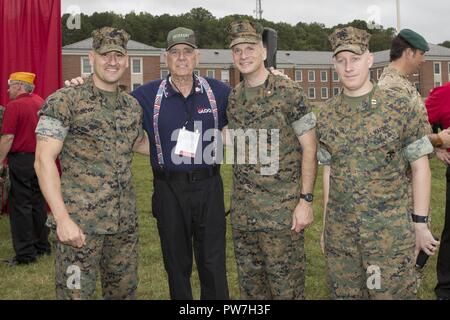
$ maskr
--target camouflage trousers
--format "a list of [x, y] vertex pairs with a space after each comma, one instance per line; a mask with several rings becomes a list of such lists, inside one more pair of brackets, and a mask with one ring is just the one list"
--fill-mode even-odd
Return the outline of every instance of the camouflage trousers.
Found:
[[305, 277], [305, 268], [304, 237], [303, 232], [298, 234], [291, 231], [289, 228], [285, 230], [267, 231], [245, 231], [233, 229], [233, 240], [239, 280], [241, 297], [243, 299], [272, 300], [272, 299], [295, 300], [304, 299]]
[[82, 248], [75, 248], [58, 242], [56, 246], [55, 277], [56, 275], [56, 297], [59, 299], [91, 299], [96, 289], [97, 272], [100, 271], [103, 298], [116, 300], [129, 299], [135, 299], [138, 279], [137, 272], [138, 248], [138, 235], [136, 231], [102, 235], [86, 235], [86, 245]]
[[386, 237], [377, 235], [377, 239], [361, 239], [359, 232], [352, 232], [345, 226], [334, 223], [330, 228], [329, 224], [325, 229], [325, 249], [328, 283], [332, 299], [417, 299], [417, 283], [414, 256], [414, 244], [394, 248], [386, 245]]

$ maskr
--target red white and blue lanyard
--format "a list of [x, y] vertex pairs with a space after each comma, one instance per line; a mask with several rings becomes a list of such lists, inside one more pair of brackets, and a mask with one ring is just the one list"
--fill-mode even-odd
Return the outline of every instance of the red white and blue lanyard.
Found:
[[[154, 108], [153, 113], [153, 124], [156, 147], [158, 163], [162, 168], [164, 164], [164, 160], [163, 156], [160, 136], [159, 131], [159, 118], [160, 112], [163, 96], [167, 97], [166, 86], [167, 81], [165, 78], [161, 83], [158, 90], [155, 100]], [[214, 147], [213, 164], [216, 160], [217, 148], [218, 116], [218, 110], [216, 100], [213, 92], [208, 82], [202, 77], [195, 75], [195, 79], [199, 82], [202, 89], [206, 92], [212, 112], [214, 120], [214, 127], [215, 131], [214, 136]]]

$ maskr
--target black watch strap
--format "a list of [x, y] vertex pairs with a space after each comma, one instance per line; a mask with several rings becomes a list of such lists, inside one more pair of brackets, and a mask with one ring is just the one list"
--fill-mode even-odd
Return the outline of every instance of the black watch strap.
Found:
[[414, 223], [428, 223], [428, 216], [422, 216], [414, 214], [412, 214], [412, 219]]
[[304, 194], [300, 193], [300, 198], [303, 199], [308, 202], [312, 202], [314, 197], [312, 193], [308, 193]]

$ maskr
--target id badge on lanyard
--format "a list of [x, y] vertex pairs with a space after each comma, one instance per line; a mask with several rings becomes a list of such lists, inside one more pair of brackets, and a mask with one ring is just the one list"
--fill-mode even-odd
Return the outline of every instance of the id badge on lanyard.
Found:
[[194, 158], [197, 150], [200, 134], [197, 130], [194, 132], [188, 130], [184, 127], [180, 129], [174, 153], [178, 155]]

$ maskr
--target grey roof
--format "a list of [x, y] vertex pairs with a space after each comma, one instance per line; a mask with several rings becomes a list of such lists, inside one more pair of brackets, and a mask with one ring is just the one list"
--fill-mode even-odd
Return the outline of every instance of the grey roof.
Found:
[[277, 51], [277, 64], [308, 65], [327, 65], [327, 66], [331, 64], [332, 56], [332, 52], [322, 51]]
[[[279, 50], [277, 53], [277, 64], [282, 65], [303, 66], [307, 65], [320, 66], [330, 66], [332, 59], [332, 52], [322, 51], [289, 51]], [[199, 49], [200, 53], [200, 60], [202, 65], [232, 65], [233, 63], [230, 49]], [[445, 57], [450, 59], [450, 48], [429, 43], [430, 51], [425, 54], [429, 57]], [[151, 51], [155, 53], [164, 51], [164, 49], [154, 47], [132, 40], [128, 41], [128, 51]], [[63, 50], [73, 50], [78, 51], [91, 50], [92, 38], [89, 38], [63, 47]], [[389, 63], [389, 50], [379, 51], [374, 53], [374, 64], [377, 65]], [[160, 60], [161, 64], [165, 63], [164, 55], [161, 55]]]
[[[163, 49], [161, 49], [141, 43], [130, 39], [127, 45], [127, 49], [130, 51], [160, 51]], [[71, 44], [64, 46], [63, 49], [72, 50], [91, 50], [92, 48], [92, 37], [81, 41]]]
[[445, 47], [429, 43], [430, 51], [429, 50], [426, 54], [426, 56], [441, 56], [450, 57], [450, 48]]

